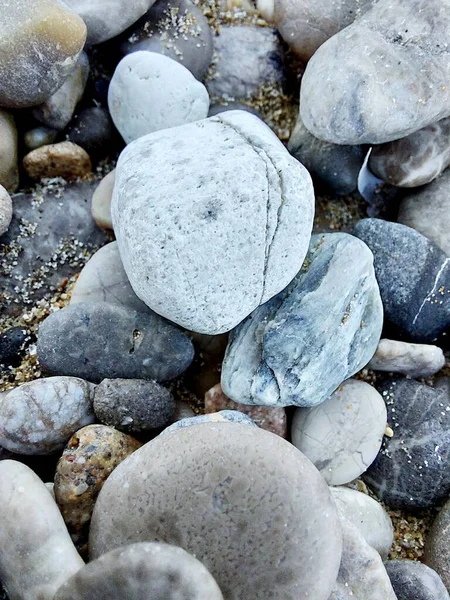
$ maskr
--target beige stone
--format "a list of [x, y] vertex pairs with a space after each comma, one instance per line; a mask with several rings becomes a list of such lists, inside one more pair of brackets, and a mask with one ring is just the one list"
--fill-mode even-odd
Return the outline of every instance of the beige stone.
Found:
[[9, 192], [13, 192], [17, 190], [19, 183], [18, 158], [18, 134], [13, 116], [8, 112], [0, 109], [0, 184], [6, 188]]
[[98, 226], [104, 229], [113, 229], [111, 217], [111, 203], [115, 180], [115, 168], [103, 178], [94, 192], [92, 199], [91, 212], [92, 210], [92, 217]]
[[91, 162], [89, 156], [85, 150], [79, 146], [71, 142], [66, 141], [55, 144], [43, 146], [32, 151], [24, 157], [23, 162], [24, 169], [31, 178], [37, 180], [45, 178], [61, 177], [69, 181], [89, 175], [92, 170]]
[[5, 188], [0, 184], [0, 236], [4, 234], [8, 229], [12, 218], [13, 212], [12, 203], [11, 198]]

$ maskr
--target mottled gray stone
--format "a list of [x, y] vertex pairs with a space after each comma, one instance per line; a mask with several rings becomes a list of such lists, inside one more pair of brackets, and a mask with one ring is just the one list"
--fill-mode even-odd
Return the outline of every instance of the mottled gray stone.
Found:
[[232, 332], [222, 368], [222, 387], [227, 396], [240, 403], [274, 406], [315, 406], [326, 400], [341, 383], [364, 367], [373, 355], [379, 342], [383, 319], [382, 306], [373, 268], [373, 257], [368, 248], [352, 236], [343, 233], [314, 235], [304, 265], [293, 281], [277, 296], [257, 309]]
[[45, 455], [55, 453], [63, 449], [65, 445], [74, 432], [87, 425], [94, 422], [94, 415], [92, 406], [93, 396], [93, 385], [85, 381], [72, 377], [50, 377], [43, 379], [39, 379], [24, 384], [8, 393], [0, 402], [0, 445], [13, 452], [29, 455]]
[[416, 344], [386, 339], [381, 339], [376, 352], [367, 367], [376, 371], [392, 372], [410, 376], [414, 378], [419, 377], [429, 377], [435, 374], [443, 368], [445, 364], [445, 357], [442, 349], [436, 346], [423, 344]]
[[386, 401], [388, 416], [388, 423], [394, 434], [392, 438], [384, 437], [382, 448], [376, 459], [364, 476], [366, 483], [371, 486], [379, 498], [392, 508], [421, 509], [433, 507], [450, 495], [450, 474], [448, 467], [450, 456], [450, 402], [449, 391], [445, 387], [433, 388], [413, 380], [398, 377], [392, 379], [388, 379], [377, 387]]
[[171, 393], [164, 387], [153, 381], [134, 379], [105, 379], [95, 388], [94, 399], [94, 411], [100, 422], [124, 432], [134, 434], [164, 427], [171, 422], [175, 412], [175, 401]]
[[0, 462], [0, 533], [0, 578], [11, 600], [53, 600], [55, 593], [61, 585], [84, 565], [71, 540], [57, 505], [40, 478], [24, 465], [16, 461], [4, 460]]
[[445, 118], [405, 137], [395, 141], [373, 147], [369, 160], [369, 168], [377, 177], [390, 184], [401, 187], [416, 187], [429, 183], [439, 175], [450, 163], [450, 118]]
[[394, 532], [392, 523], [390, 518], [383, 506], [378, 502], [366, 494], [343, 486], [329, 488], [340, 514], [356, 527], [367, 543], [376, 550], [385, 559], [389, 554], [394, 538]]
[[369, 467], [379, 452], [386, 426], [386, 408], [382, 397], [374, 388], [365, 382], [349, 379], [337, 388], [328, 400], [313, 408], [297, 408], [294, 414], [291, 431], [292, 443], [307, 456], [320, 472], [329, 485], [339, 485], [348, 483], [357, 478]]
[[433, 570], [420, 562], [409, 560], [392, 560], [385, 563], [385, 567], [398, 600], [450, 600], [450, 597], [439, 575]]
[[55, 130], [41, 126], [39, 126], [26, 132], [24, 136], [24, 142], [27, 149], [31, 151], [43, 146], [53, 144], [56, 140], [58, 136], [59, 132]]
[[123, 55], [138, 51], [150, 51], [163, 54], [185, 66], [198, 80], [202, 80], [206, 74], [213, 56], [213, 39], [211, 30], [201, 9], [188, 0], [157, 0], [146, 14], [138, 21], [124, 34], [127, 39], [121, 44], [120, 49]]
[[174, 423], [165, 429], [161, 434], [166, 434], [178, 429], [201, 425], [207, 423], [224, 422], [239, 423], [252, 426], [256, 426], [253, 420], [248, 416], [236, 410], [223, 410], [218, 412], [195, 416], [182, 419]]
[[10, 192], [15, 192], [19, 184], [18, 155], [18, 136], [14, 118], [9, 112], [0, 109], [0, 138], [1, 142], [0, 147], [0, 184]]
[[436, 571], [441, 578], [447, 590], [450, 591], [450, 554], [449, 550], [450, 546], [450, 500], [447, 501], [440, 511], [427, 535], [425, 546], [425, 563], [430, 567]]
[[450, 48], [448, 44], [448, 31], [450, 24], [449, 0], [430, 0], [424, 5], [422, 0], [396, 0], [395, 5], [389, 0], [378, 0], [370, 10], [348, 27], [326, 41], [317, 51], [308, 63], [302, 80], [300, 109], [303, 121], [312, 134], [329, 142], [341, 144], [380, 144], [404, 137], [450, 115]]
[[222, 26], [219, 35], [214, 38], [215, 57], [213, 67], [213, 76], [205, 83], [211, 96], [228, 99], [234, 99], [250, 97], [258, 92], [262, 86], [273, 84], [284, 84], [286, 77], [286, 72], [284, 62], [284, 50], [276, 29], [258, 27], [253, 25], [243, 26]]
[[410, 194], [402, 200], [399, 208], [398, 221], [403, 224], [415, 229], [442, 249], [446, 256], [450, 256], [450, 169], [447, 169], [432, 183]]
[[13, 210], [12, 201], [10, 196], [4, 187], [0, 184], [0, 236], [7, 232], [11, 222], [13, 214]]
[[92, 559], [126, 543], [157, 540], [179, 545], [203, 563], [216, 580], [225, 598], [232, 600], [284, 600], [288, 597], [327, 600], [337, 575], [341, 551], [341, 537], [339, 517], [325, 482], [309, 461], [290, 444], [278, 436], [256, 427], [233, 423], [206, 423], [196, 427], [182, 428], [160, 436], [146, 444], [115, 469], [102, 488], [94, 510], [90, 532], [90, 555]]
[[[230, 330], [260, 304], [270, 299], [289, 283], [301, 267], [309, 243], [313, 212], [313, 189], [309, 174], [288, 152], [268, 127], [256, 117], [244, 111], [232, 111], [194, 123], [151, 134], [133, 142], [121, 154], [117, 167], [112, 206], [112, 219], [124, 267], [134, 291], [153, 310], [188, 329], [201, 333], [216, 334]], [[177, 177], [167, 177], [173, 171]]]
[[181, 374], [192, 362], [194, 351], [191, 341], [185, 334], [172, 324], [154, 313], [142, 313], [103, 302], [104, 303], [79, 303], [68, 306], [52, 314], [40, 325], [38, 337], [37, 352], [41, 368], [48, 374], [62, 374], [85, 378], [90, 381], [98, 382], [105, 378], [153, 379], [159, 381], [169, 380]]
[[94, 192], [92, 198], [91, 209], [92, 217], [98, 226], [104, 229], [112, 229], [111, 206], [112, 197], [115, 181], [115, 169], [113, 169], [101, 180]]
[[435, 244], [413, 229], [400, 224], [378, 219], [362, 219], [355, 227], [354, 234], [365, 242], [373, 252], [375, 271], [383, 303], [386, 318], [409, 335], [413, 341], [424, 342], [431, 342], [450, 325], [450, 260]]

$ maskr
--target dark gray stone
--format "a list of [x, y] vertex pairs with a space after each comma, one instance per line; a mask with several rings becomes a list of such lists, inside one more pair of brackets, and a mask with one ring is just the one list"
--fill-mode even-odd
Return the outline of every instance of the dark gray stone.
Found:
[[256, 426], [253, 420], [248, 416], [238, 411], [232, 410], [224, 410], [215, 413], [211, 413], [182, 419], [174, 423], [165, 429], [162, 434], [168, 433], [177, 429], [201, 425], [206, 423], [223, 422], [227, 422], [247, 424], [252, 426]]
[[450, 591], [450, 500], [448, 500], [439, 513], [427, 535], [425, 547], [425, 563], [430, 567], [436, 571], [441, 578], [448, 591]]
[[386, 402], [388, 414], [387, 422], [395, 434], [390, 438], [385, 435], [381, 450], [377, 457], [362, 478], [372, 487], [379, 498], [392, 508], [421, 509], [433, 507], [450, 495], [450, 473], [448, 467], [450, 456], [450, 398], [447, 388], [434, 388], [410, 379], [400, 377], [386, 380], [378, 387]]
[[123, 146], [121, 139], [107, 110], [100, 107], [87, 108], [78, 113], [69, 125], [65, 133], [68, 140], [80, 146], [88, 153], [92, 160], [99, 160], [108, 156], [113, 157]]
[[380, 290], [386, 317], [405, 332], [414, 341], [431, 342], [450, 325], [450, 261], [438, 246], [413, 229], [400, 224], [377, 219], [363, 219], [355, 227], [354, 234], [365, 242], [373, 252], [375, 271]]
[[0, 335], [0, 373], [4, 367], [19, 365], [26, 349], [35, 339], [34, 334], [24, 327], [12, 327]]
[[153, 379], [159, 381], [170, 380], [182, 373], [192, 363], [194, 352], [190, 339], [174, 325], [155, 314], [146, 314], [104, 303], [95, 304], [87, 303], [79, 303], [64, 308], [50, 315], [40, 326], [38, 336], [37, 351], [40, 364], [45, 373], [77, 376], [97, 383], [105, 378], [128, 378]]
[[385, 566], [398, 600], [450, 600], [450, 597], [439, 575], [433, 570], [422, 563], [411, 560], [392, 560], [386, 562]]

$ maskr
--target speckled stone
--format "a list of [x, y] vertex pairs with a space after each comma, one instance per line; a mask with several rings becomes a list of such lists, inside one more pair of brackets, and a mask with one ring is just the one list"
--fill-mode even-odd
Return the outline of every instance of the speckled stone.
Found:
[[434, 522], [427, 536], [425, 546], [425, 563], [430, 567], [436, 571], [441, 578], [447, 590], [450, 591], [450, 555], [449, 551], [450, 543], [450, 500], [447, 500]]
[[13, 214], [13, 210], [12, 201], [10, 196], [4, 187], [0, 184], [0, 236], [7, 232], [11, 222]]
[[79, 429], [70, 439], [57, 465], [54, 484], [55, 498], [68, 529], [75, 541], [79, 541], [86, 537], [95, 502], [100, 491], [106, 480], [117, 466], [126, 458], [140, 447], [141, 443], [133, 438], [107, 426], [96, 424]]
[[10, 113], [0, 108], [0, 137], [1, 141], [0, 148], [0, 184], [10, 192], [14, 192], [18, 188], [19, 182], [18, 157], [18, 136], [14, 118]]
[[219, 383], [205, 393], [205, 410], [206, 414], [226, 410], [240, 411], [250, 417], [255, 424], [264, 429], [285, 438], [287, 433], [287, 421], [285, 408], [279, 407], [249, 406], [235, 402], [225, 395]]
[[0, 445], [11, 451], [21, 454], [38, 454], [46, 455], [60, 451], [73, 433], [78, 429], [94, 421], [94, 415], [92, 407], [93, 387], [90, 383], [77, 378], [61, 376], [35, 380], [24, 384], [8, 393], [0, 404]]
[[32, 151], [25, 156], [23, 160], [23, 166], [28, 176], [33, 179], [38, 180], [45, 177], [50, 178], [61, 177], [68, 181], [84, 177], [90, 174], [92, 170], [92, 166], [89, 156], [84, 149], [69, 141], [66, 141], [40, 147]]
[[91, 210], [93, 219], [100, 228], [107, 229], [112, 229], [111, 206], [112, 197], [115, 181], [115, 169], [114, 169], [102, 179], [95, 190], [92, 199]]
[[126, 543], [157, 540], [179, 545], [198, 558], [213, 575], [227, 600], [283, 600], [289, 597], [328, 600], [339, 566], [341, 550], [341, 536], [339, 519], [326, 484], [308, 460], [285, 440], [260, 428], [231, 423], [209, 423], [159, 436], [141, 448], [116, 469], [104, 486], [96, 503], [90, 529], [90, 556], [94, 558]]
[[247, 415], [236, 410], [223, 410], [218, 412], [188, 417], [177, 421], [165, 429], [161, 433], [162, 436], [175, 430], [201, 425], [208, 423], [215, 423], [219, 422], [228, 423], [238, 423], [248, 425], [255, 427], [256, 425], [252, 419]]
[[388, 424], [394, 432], [393, 438], [385, 437], [381, 452], [364, 476], [364, 480], [375, 492], [379, 498], [392, 508], [423, 509], [435, 506], [450, 495], [450, 473], [448, 469], [448, 462], [450, 458], [450, 402], [449, 391], [445, 387], [433, 388], [413, 380], [399, 377], [387, 380], [378, 387], [386, 402], [388, 413]]
[[219, 587], [204, 565], [181, 548], [167, 544], [143, 542], [136, 544], [131, 544], [109, 552], [88, 564], [62, 586], [55, 596], [54, 600], [98, 600], [99, 591], [110, 600], [140, 600], [147, 598], [153, 600], [224, 600]]
[[422, 563], [410, 560], [392, 560], [385, 563], [385, 567], [398, 600], [450, 600], [450, 597], [439, 575], [433, 570]]
[[392, 372], [410, 376], [414, 378], [419, 377], [429, 377], [435, 374], [443, 368], [445, 364], [445, 357], [442, 349], [436, 346], [423, 344], [418, 344], [386, 339], [381, 339], [376, 352], [367, 367], [376, 371]]
[[240, 403], [270, 406], [315, 406], [326, 400], [340, 384], [364, 367], [373, 355], [379, 342], [383, 320], [382, 305], [373, 267], [373, 258], [369, 249], [354, 237], [344, 233], [316, 235], [312, 237], [309, 252], [302, 268], [295, 278], [282, 292], [256, 310], [232, 332], [222, 367], [221, 384], [226, 395]]

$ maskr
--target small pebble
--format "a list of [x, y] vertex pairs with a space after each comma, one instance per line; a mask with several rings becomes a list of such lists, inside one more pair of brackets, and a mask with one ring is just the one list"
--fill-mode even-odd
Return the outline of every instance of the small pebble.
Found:
[[404, 374], [414, 378], [419, 377], [429, 377], [435, 374], [443, 368], [445, 364], [445, 357], [442, 349], [436, 346], [423, 344], [418, 344], [386, 339], [381, 339], [375, 354], [367, 366], [371, 370]]
[[8, 329], [0, 334], [0, 372], [2, 367], [11, 366], [17, 366], [19, 365], [27, 347], [35, 340], [35, 336], [26, 328], [17, 326]]
[[18, 152], [18, 135], [14, 118], [12, 114], [0, 108], [0, 138], [1, 142], [0, 147], [0, 185], [4, 187], [9, 192], [14, 192], [18, 189], [19, 181]]
[[112, 197], [115, 181], [115, 169], [114, 169], [104, 177], [100, 182], [94, 192], [91, 205], [92, 217], [98, 226], [104, 229], [113, 229], [111, 214], [111, 205]]
[[434, 522], [427, 536], [425, 546], [425, 563], [430, 567], [436, 571], [441, 578], [448, 592], [450, 592], [450, 554], [449, 550], [450, 546], [450, 500], [447, 500]]
[[81, 111], [74, 117], [65, 131], [67, 139], [85, 150], [93, 162], [96, 162], [107, 157], [114, 158], [123, 147], [123, 143], [108, 111], [102, 107], [96, 106], [94, 107], [86, 108]]
[[11, 222], [13, 214], [13, 208], [12, 201], [10, 196], [4, 187], [0, 184], [0, 236], [7, 232]]
[[252, 419], [247, 415], [236, 410], [223, 410], [218, 412], [199, 415], [182, 419], [175, 422], [164, 430], [160, 435], [165, 435], [176, 430], [211, 423], [223, 422], [236, 423], [248, 425], [255, 427], [256, 425]]
[[29, 177], [36, 180], [44, 178], [61, 177], [69, 181], [85, 177], [92, 172], [91, 162], [89, 156], [84, 149], [71, 142], [66, 141], [55, 144], [40, 147], [26, 155], [23, 160], [23, 165], [26, 172]]
[[34, 150], [43, 146], [49, 145], [53, 144], [56, 140], [58, 136], [59, 132], [55, 130], [43, 126], [39, 126], [26, 132], [24, 136], [24, 141], [26, 148], [30, 151]]
[[385, 566], [398, 600], [450, 600], [450, 597], [439, 575], [432, 569], [420, 562], [409, 560], [392, 560], [386, 562]]

